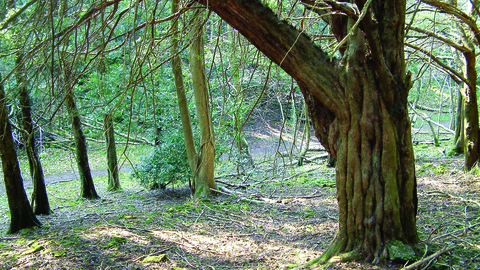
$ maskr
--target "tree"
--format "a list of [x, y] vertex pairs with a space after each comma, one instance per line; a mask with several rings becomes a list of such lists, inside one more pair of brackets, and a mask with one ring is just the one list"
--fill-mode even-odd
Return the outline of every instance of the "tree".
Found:
[[[231, 0], [198, 0], [235, 28], [262, 52], [295, 79], [305, 98], [316, 136], [322, 144], [336, 160], [336, 177], [339, 212], [339, 228], [335, 239], [319, 260], [324, 261], [334, 256], [347, 253], [354, 257], [361, 256], [375, 262], [380, 261], [383, 254], [387, 253], [386, 244], [393, 240], [399, 240], [406, 244], [417, 243], [416, 215], [417, 199], [413, 149], [411, 139], [411, 129], [407, 106], [407, 99], [411, 83], [405, 69], [404, 40], [406, 0], [391, 0], [355, 1], [356, 6], [332, 1], [320, 1], [302, 0], [305, 6], [325, 17], [339, 43], [331, 56], [318, 46], [306, 35], [280, 19], [258, 0], [235, 1]], [[322, 14], [326, 9], [331, 13]]]
[[95, 199], [99, 198], [94, 186], [94, 184], [89, 165], [88, 159], [86, 139], [81, 126], [80, 114], [75, 102], [75, 98], [73, 92], [73, 88], [70, 84], [71, 75], [70, 71], [71, 67], [66, 64], [63, 67], [65, 88], [66, 90], [66, 105], [71, 118], [72, 132], [74, 136], [76, 155], [76, 159], [80, 177], [81, 185], [81, 190], [80, 197], [88, 199]]
[[8, 120], [7, 102], [6, 98], [1, 73], [0, 75], [0, 102], [0, 137], [2, 138], [0, 141], [0, 154], [2, 162], [2, 166], [11, 219], [8, 233], [15, 233], [22, 229], [41, 226], [41, 224], [35, 216], [27, 198], [24, 188], [14, 143], [11, 131], [11, 126]]
[[477, 26], [475, 19], [476, 9], [472, 8], [466, 12], [462, 11], [458, 6], [456, 1], [450, 0], [449, 3], [432, 0], [423, 0], [422, 2], [435, 8], [439, 12], [447, 14], [451, 21], [447, 22], [451, 25], [450, 30], [456, 35], [444, 35], [445, 28], [440, 31], [431, 30], [413, 26], [413, 21], [409, 29], [426, 36], [435, 38], [437, 43], [442, 43], [454, 49], [462, 56], [461, 72], [456, 71], [451, 66], [444, 63], [437, 57], [435, 56], [435, 52], [426, 50], [412, 43], [407, 43], [408, 46], [419, 52], [425, 54], [460, 85], [460, 96], [458, 102], [455, 141], [454, 150], [458, 153], [465, 153], [465, 166], [466, 170], [470, 170], [478, 161], [480, 157], [479, 138], [479, 123], [476, 89], [477, 74], [476, 67], [476, 57], [475, 42], [480, 43], [480, 30]]
[[[194, 16], [193, 26], [190, 33], [190, 39], [192, 42], [190, 46], [190, 68], [192, 75], [193, 87], [195, 99], [196, 110], [200, 128], [201, 138], [200, 149], [196, 151], [194, 143], [188, 106], [184, 88], [183, 77], [180, 58], [178, 55], [178, 25], [176, 19], [172, 24], [172, 29], [174, 32], [174, 36], [172, 40], [172, 67], [174, 75], [182, 125], [187, 153], [191, 170], [192, 170], [193, 180], [191, 184], [192, 193], [197, 197], [213, 193], [217, 188], [214, 179], [214, 159], [215, 155], [213, 131], [208, 98], [208, 91], [206, 85], [204, 59], [203, 36], [203, 22], [198, 11]], [[172, 13], [178, 13], [179, 0], [172, 0]]]
[[[192, 175], [195, 174], [197, 166], [197, 155], [194, 142], [190, 116], [183, 78], [183, 74], [180, 56], [179, 58], [178, 41], [179, 37], [178, 32], [178, 20], [172, 20], [172, 26], [173, 36], [171, 40], [172, 44], [171, 49], [172, 58], [171, 63], [175, 82], [175, 86], [182, 125], [182, 127], [187, 155]], [[179, 0], [172, 0], [172, 4], [171, 9], [173, 14], [177, 13], [179, 9]]]
[[207, 194], [212, 194], [217, 188], [214, 178], [214, 172], [215, 150], [212, 121], [209, 104], [209, 100], [207, 84], [205, 74], [204, 40], [203, 29], [203, 19], [200, 15], [202, 14], [199, 9], [194, 16], [193, 24], [189, 36], [192, 42], [189, 48], [190, 56], [190, 69], [192, 76], [192, 83], [194, 92], [196, 109], [200, 130], [200, 135], [201, 139], [198, 154], [197, 167], [194, 175], [194, 179], [193, 183], [195, 196], [203, 196]]
[[108, 182], [107, 191], [116, 191], [121, 190], [119, 179], [119, 173], [118, 169], [116, 148], [112, 116], [109, 114], [104, 114], [104, 123], [105, 135], [107, 154], [107, 158]]
[[26, 149], [28, 158], [30, 173], [33, 185], [32, 202], [35, 214], [39, 215], [40, 214], [49, 215], [51, 211], [45, 184], [44, 175], [42, 167], [36, 146], [35, 132], [31, 112], [31, 102], [29, 93], [27, 87], [27, 81], [25, 77], [26, 76], [23, 63], [23, 54], [19, 53], [17, 57], [17, 65], [16, 78], [19, 88], [19, 100], [21, 108], [22, 122], [24, 130], [23, 134], [26, 142]]

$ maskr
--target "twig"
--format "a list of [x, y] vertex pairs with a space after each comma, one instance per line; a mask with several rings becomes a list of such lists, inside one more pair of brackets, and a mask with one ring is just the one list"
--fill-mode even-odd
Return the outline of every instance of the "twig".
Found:
[[251, 185], [238, 185], [229, 183], [219, 180], [215, 180], [215, 182], [219, 183], [232, 187], [237, 188], [241, 188], [245, 189], [249, 187]]
[[423, 264], [432, 260], [449, 251], [453, 249], [454, 248], [447, 248], [434, 254], [428, 257], [416, 262], [401, 269], [402, 270], [408, 270], [413, 269]]
[[441, 238], [454, 234], [458, 232], [465, 231], [473, 228], [480, 225], [480, 223], [476, 223], [476, 224], [470, 226], [466, 228], [459, 229], [443, 235], [441, 235], [432, 239], [431, 241], [433, 242], [434, 241]]
[[303, 196], [272, 196], [274, 197], [284, 199], [307, 199], [321, 197], [325, 195], [323, 194], [318, 194], [317, 196], [318, 190], [313, 193], [314, 194]]
[[6, 241], [11, 240], [20, 239], [20, 237], [3, 237], [5, 238], [0, 238], [0, 241]]
[[439, 191], [433, 191], [426, 194], [433, 195], [442, 195], [446, 196], [450, 198], [459, 200], [463, 202], [467, 202], [475, 204], [480, 207], [480, 203], [478, 201], [462, 198], [464, 197], [455, 196], [445, 192]]
[[175, 253], [187, 263], [190, 267], [195, 268], [195, 266], [194, 266], [183, 256], [179, 254], [179, 253], [175, 251]]

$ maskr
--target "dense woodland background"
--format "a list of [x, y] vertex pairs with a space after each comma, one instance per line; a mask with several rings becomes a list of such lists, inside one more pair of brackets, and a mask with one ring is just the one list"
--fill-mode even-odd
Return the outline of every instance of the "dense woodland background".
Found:
[[[0, 238], [0, 260], [6, 269], [30, 267], [48, 269], [48, 264], [36, 264], [34, 255], [41, 252], [51, 267], [88, 268], [105, 263], [105, 267], [190, 268], [275, 268], [304, 264], [319, 256], [334, 233], [336, 213], [334, 161], [315, 139], [302, 93], [294, 80], [216, 14], [188, 1], [100, 1], [78, 0], [46, 1], [0, 0], [0, 82], [4, 93], [2, 115], [9, 123], [29, 201], [35, 214], [53, 215], [52, 219], [39, 216], [46, 232], [59, 224], [71, 234], [49, 238], [40, 231], [23, 230], [18, 236]], [[475, 269], [479, 267], [479, 202], [478, 157], [477, 50], [480, 38], [478, 1], [425, 1], [407, 1], [405, 36], [405, 59], [412, 85], [408, 98], [420, 199], [418, 215], [422, 249], [415, 250], [417, 257], [392, 259], [380, 267], [398, 267], [420, 260], [422, 266], [437, 269]], [[261, 0], [282, 20], [292, 25], [333, 57], [341, 57], [342, 46], [332, 32], [325, 16], [315, 10], [315, 1], [285, 1]], [[199, 99], [205, 100], [214, 146], [215, 180], [221, 195], [208, 199], [192, 199], [202, 188], [195, 184], [185, 142], [179, 88], [184, 89], [193, 142], [198, 157], [206, 152]], [[221, 235], [230, 242], [227, 232], [233, 238], [252, 237], [251, 245], [272, 241], [271, 246], [259, 248], [239, 259], [228, 257], [246, 248], [238, 246], [224, 251], [218, 242], [207, 248], [199, 247], [202, 235]], [[78, 251], [96, 241], [85, 237], [89, 229], [98, 232], [99, 250], [90, 250], [90, 264], [82, 264]], [[3, 231], [7, 231], [11, 216], [7, 205], [6, 190], [0, 190], [0, 217]], [[267, 236], [268, 219], [273, 219], [272, 224], [302, 220], [301, 224], [292, 223], [281, 235]], [[199, 98], [194, 90], [197, 71], [205, 78], [207, 95]], [[275, 249], [277, 240], [285, 245], [272, 253], [272, 260], [253, 258], [253, 254]], [[289, 249], [288, 244], [300, 230], [306, 235], [299, 245]], [[340, 1], [324, 1], [342, 6], [361, 14], [356, 5]], [[168, 256], [153, 262], [143, 262], [147, 255], [156, 256], [160, 254]], [[348, 269], [371, 267], [358, 262], [343, 266]], [[124, 205], [115, 209], [121, 214], [114, 217], [109, 209], [112, 205]], [[203, 63], [204, 70], [194, 68], [195, 59]], [[42, 181], [34, 166], [41, 163]], [[158, 239], [141, 238], [146, 231]], [[445, 183], [455, 183], [456, 189], [444, 188]], [[129, 243], [133, 240], [144, 247], [137, 249]], [[194, 227], [205, 218], [205, 228]], [[438, 210], [452, 215], [433, 216]], [[113, 260], [128, 256], [119, 254], [135, 254], [133, 258]], [[438, 244], [448, 237], [448, 247]], [[202, 54], [191, 50], [197, 44]], [[226, 232], [212, 231], [226, 226]], [[80, 151], [83, 139], [87, 150]], [[201, 39], [196, 31], [203, 27]], [[164, 225], [168, 230], [154, 231]], [[211, 259], [197, 254], [211, 254]], [[154, 243], [158, 249], [146, 248]], [[180, 245], [186, 254], [176, 250]], [[78, 198], [101, 199], [89, 201]]]

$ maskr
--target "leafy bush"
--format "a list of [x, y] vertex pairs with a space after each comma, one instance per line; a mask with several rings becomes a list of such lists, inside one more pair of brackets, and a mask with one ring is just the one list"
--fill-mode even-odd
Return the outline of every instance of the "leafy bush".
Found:
[[150, 155], [141, 159], [141, 162], [135, 166], [131, 173], [131, 177], [136, 179], [141, 185], [150, 190], [159, 189], [165, 189], [168, 184], [177, 185], [185, 184], [188, 180], [191, 174], [183, 138], [181, 134], [178, 134], [166, 137], [160, 145], [156, 146]]

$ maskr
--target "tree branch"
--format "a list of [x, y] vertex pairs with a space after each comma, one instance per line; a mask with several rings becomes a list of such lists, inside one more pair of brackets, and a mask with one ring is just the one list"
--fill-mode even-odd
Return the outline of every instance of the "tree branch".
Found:
[[428, 57], [441, 67], [455, 82], [459, 84], [463, 82], [468, 84], [468, 82], [466, 78], [456, 71], [452, 69], [452, 68], [445, 64], [439, 59], [430, 52], [413, 44], [409, 43], [405, 43], [406, 46], [411, 48], [426, 55]]
[[438, 8], [441, 12], [452, 15], [464, 22], [474, 33], [474, 36], [476, 40], [477, 44], [480, 44], [480, 30], [476, 24], [472, 17], [460, 10], [456, 7], [452, 5], [445, 2], [438, 1], [432, 0], [422, 0], [422, 2], [431, 6]]
[[327, 54], [317, 46], [305, 35], [287, 23], [280, 20], [269, 8], [264, 6], [259, 0], [246, 0], [242, 1], [226, 0], [196, 0], [206, 6], [235, 28], [263, 53], [283, 69], [298, 82], [302, 82], [305, 90], [310, 92], [327, 108], [338, 115], [345, 112], [343, 103], [344, 93], [338, 81], [337, 73], [334, 68], [334, 64]]

